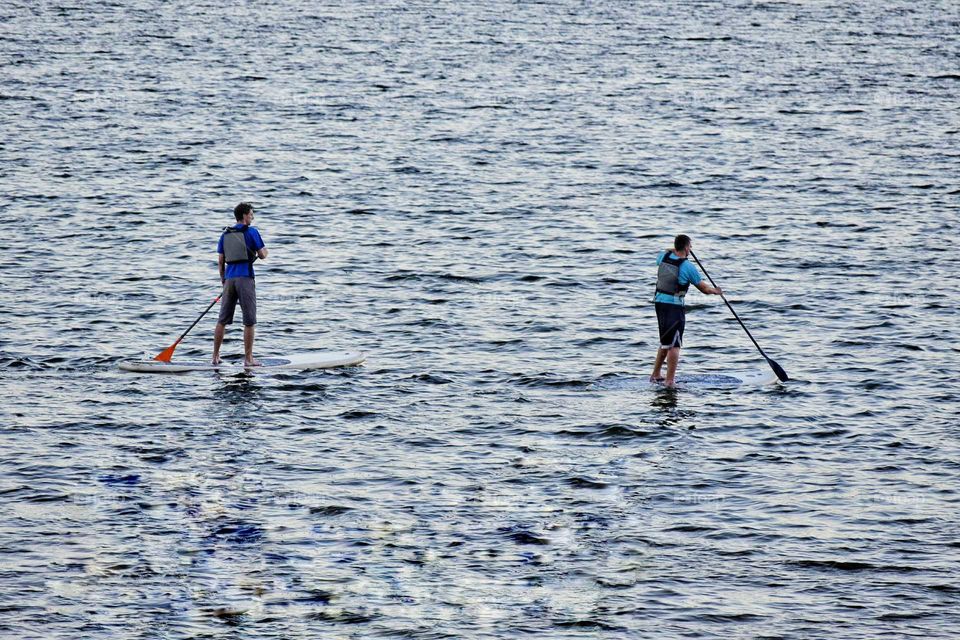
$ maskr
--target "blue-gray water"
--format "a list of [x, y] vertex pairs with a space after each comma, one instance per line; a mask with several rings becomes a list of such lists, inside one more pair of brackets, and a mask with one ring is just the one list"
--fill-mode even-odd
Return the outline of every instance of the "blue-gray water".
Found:
[[[960, 603], [957, 418], [960, 10], [955, 2], [802, 2], [310, 3], [52, 2], [5, 2], [0, 9], [0, 394], [0, 635], [13, 638], [509, 638], [524, 635], [547, 638], [942, 638], [956, 633]], [[120, 373], [117, 362], [167, 347], [218, 292], [214, 242], [238, 201], [252, 200], [271, 257], [258, 268], [260, 355], [316, 347], [367, 351], [365, 366], [329, 372], [157, 378]], [[794, 378], [783, 387], [662, 391], [644, 385], [657, 341], [651, 298], [655, 255], [678, 231], [692, 234], [697, 253], [766, 349]], [[718, 298], [692, 293], [681, 373], [720, 373], [766, 366]], [[212, 314], [178, 347], [177, 358], [207, 356], [211, 346]], [[240, 351], [236, 326], [224, 351]]]

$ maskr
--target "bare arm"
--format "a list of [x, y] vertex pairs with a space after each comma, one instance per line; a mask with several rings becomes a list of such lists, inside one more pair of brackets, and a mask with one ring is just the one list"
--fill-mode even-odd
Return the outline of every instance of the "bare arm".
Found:
[[701, 280], [702, 281], [695, 285], [702, 293], [710, 295], [718, 295], [722, 294], [722, 290], [720, 288], [712, 286], [705, 281]]
[[258, 250], [257, 251], [257, 255], [259, 259], [263, 260], [267, 258], [268, 254], [268, 251], [265, 247]]
[[218, 265], [220, 277], [223, 283], [225, 279], [225, 261], [224, 254], [218, 252]]

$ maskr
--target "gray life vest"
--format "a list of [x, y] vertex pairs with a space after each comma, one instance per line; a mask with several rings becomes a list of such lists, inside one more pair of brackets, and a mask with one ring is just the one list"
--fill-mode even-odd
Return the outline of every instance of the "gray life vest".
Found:
[[683, 298], [689, 289], [689, 283], [685, 285], [681, 286], [679, 282], [679, 274], [681, 266], [686, 260], [686, 258], [672, 257], [669, 251], [664, 256], [659, 266], [657, 278], [656, 292], [677, 297]]
[[224, 259], [227, 264], [252, 263], [256, 260], [256, 253], [250, 249], [247, 244], [247, 231], [248, 227], [245, 225], [240, 228], [231, 226], [224, 229], [223, 240], [223, 251]]

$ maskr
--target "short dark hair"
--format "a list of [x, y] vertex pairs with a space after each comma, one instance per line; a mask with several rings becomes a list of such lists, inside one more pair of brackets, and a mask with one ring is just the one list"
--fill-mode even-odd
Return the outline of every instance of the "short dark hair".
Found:
[[690, 237], [684, 234], [680, 234], [675, 237], [674, 242], [674, 247], [676, 251], [684, 251], [690, 245], [691, 241]]
[[242, 202], [236, 206], [234, 210], [235, 219], [239, 222], [243, 220], [244, 216], [249, 213], [253, 210], [252, 204], [246, 202]]

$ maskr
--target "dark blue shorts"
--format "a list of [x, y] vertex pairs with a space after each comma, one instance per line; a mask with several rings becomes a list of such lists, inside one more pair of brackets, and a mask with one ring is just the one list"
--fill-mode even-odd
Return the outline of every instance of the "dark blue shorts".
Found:
[[683, 306], [675, 304], [656, 302], [655, 305], [660, 337], [660, 344], [661, 348], [682, 347], [682, 340], [685, 323], [685, 310]]

